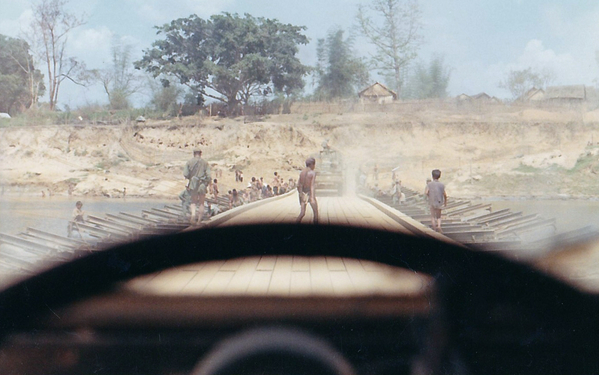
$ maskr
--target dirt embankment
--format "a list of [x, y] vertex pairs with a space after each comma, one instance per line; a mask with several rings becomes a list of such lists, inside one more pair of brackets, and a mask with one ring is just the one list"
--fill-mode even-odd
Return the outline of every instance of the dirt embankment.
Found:
[[[269, 184], [275, 170], [286, 179], [296, 178], [306, 156], [317, 153], [323, 140], [329, 138], [329, 144], [343, 153], [352, 174], [359, 168], [371, 175], [376, 165], [380, 173], [379, 184], [384, 188], [391, 185], [391, 170], [395, 168], [404, 185], [421, 190], [432, 168], [440, 168], [449, 193], [455, 196], [593, 197], [599, 195], [597, 180], [599, 169], [599, 113], [589, 113], [527, 110], [511, 113], [449, 113], [439, 112], [326, 114], [313, 114], [273, 116], [258, 122], [244, 123], [243, 119], [205, 119], [197, 126], [198, 119], [144, 124], [140, 126], [64, 126], [7, 127], [0, 129], [0, 182], [3, 193], [42, 194], [103, 195], [117, 197], [127, 194], [133, 196], [175, 196], [183, 187], [182, 167], [194, 148], [200, 148], [214, 169], [222, 170], [221, 189], [242, 188], [252, 176], [261, 177]], [[234, 169], [244, 170], [245, 184], [234, 181]]]

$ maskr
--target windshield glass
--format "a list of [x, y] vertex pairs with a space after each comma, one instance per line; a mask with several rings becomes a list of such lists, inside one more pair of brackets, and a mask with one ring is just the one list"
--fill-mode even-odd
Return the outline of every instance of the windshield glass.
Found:
[[583, 289], [594, 291], [594, 245], [583, 248], [567, 245], [594, 239], [599, 221], [597, 174], [599, 170], [598, 50], [597, 5], [587, 2], [573, 5], [567, 1], [427, 2], [415, 0], [374, 0], [318, 2], [166, 1], [137, 2], [39, 0], [6, 4], [0, 18], [0, 284], [5, 285], [62, 262], [127, 241], [184, 230], [263, 223], [337, 224], [400, 232], [494, 252], [529, 263]]

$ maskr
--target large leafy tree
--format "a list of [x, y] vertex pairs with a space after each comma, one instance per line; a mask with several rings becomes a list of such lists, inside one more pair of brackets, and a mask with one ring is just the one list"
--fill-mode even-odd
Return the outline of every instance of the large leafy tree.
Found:
[[42, 82], [43, 76], [33, 65], [33, 58], [29, 50], [29, 46], [24, 40], [12, 38], [0, 35], [0, 112], [14, 113], [21, 109], [28, 108], [37, 101], [37, 97], [42, 94], [45, 88]]
[[319, 39], [317, 48], [318, 64], [316, 69], [316, 73], [318, 78], [318, 86], [314, 94], [320, 99], [329, 100], [337, 98], [343, 98], [355, 95], [356, 89], [367, 84], [369, 76], [366, 64], [363, 60], [355, 56], [352, 46], [352, 40], [349, 38], [344, 38], [344, 31], [341, 29], [334, 29], [328, 33], [326, 39]]
[[247, 14], [242, 18], [236, 14], [224, 13], [205, 20], [195, 15], [185, 18], [181, 18], [157, 28], [159, 34], [163, 34], [164, 38], [153, 43], [153, 48], [144, 51], [144, 57], [135, 63], [136, 67], [150, 72], [154, 77], [165, 76], [175, 76], [183, 84], [189, 87], [201, 97], [209, 97], [226, 103], [230, 111], [234, 111], [239, 103], [247, 104], [254, 95], [270, 92], [281, 92], [288, 95], [304, 87], [303, 77], [307, 72], [307, 67], [301, 64], [296, 56], [300, 44], [307, 44], [308, 38], [301, 32], [306, 28], [282, 23], [276, 20], [253, 17]]
[[372, 58], [372, 63], [386, 79], [387, 83], [402, 97], [401, 91], [404, 80], [402, 74], [409, 63], [417, 57], [417, 53], [423, 41], [422, 30], [422, 14], [417, 0], [372, 0], [367, 6], [360, 5], [357, 15], [358, 29], [362, 35], [368, 39], [376, 48], [376, 52]]

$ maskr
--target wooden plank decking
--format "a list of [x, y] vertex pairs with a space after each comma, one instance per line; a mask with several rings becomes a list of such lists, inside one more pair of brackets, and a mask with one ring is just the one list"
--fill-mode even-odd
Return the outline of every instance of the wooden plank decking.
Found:
[[[317, 295], [351, 296], [372, 294], [393, 295], [411, 295], [423, 293], [430, 282], [429, 278], [410, 271], [388, 267], [384, 265], [354, 259], [330, 257], [297, 257], [280, 256], [276, 257], [253, 257], [183, 266], [136, 279], [128, 284], [128, 288], [143, 293], [162, 295], [179, 295], [212, 296], [217, 295], [296, 296]], [[367, 202], [357, 197], [318, 197], [320, 224], [343, 224], [409, 233], [409, 230]], [[293, 223], [300, 211], [296, 193], [286, 197], [261, 205], [233, 216], [219, 225], [241, 225], [253, 223]], [[309, 205], [303, 223], [311, 223], [313, 216]]]
[[[370, 204], [355, 196], [346, 196], [342, 197], [318, 197], [319, 215], [319, 223], [324, 224], [338, 224], [372, 228], [407, 233], [411, 233], [410, 231]], [[229, 219], [221, 225], [243, 225], [257, 222], [264, 223], [293, 223], [297, 217], [300, 209], [296, 193], [246, 211]], [[306, 214], [301, 223], [311, 223], [313, 219], [312, 209], [308, 205]]]

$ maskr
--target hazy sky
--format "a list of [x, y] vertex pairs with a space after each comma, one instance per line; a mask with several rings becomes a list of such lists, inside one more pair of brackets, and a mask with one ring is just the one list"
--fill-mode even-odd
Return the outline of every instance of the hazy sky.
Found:
[[[509, 97], [508, 91], [498, 88], [498, 84], [511, 69], [551, 69], [557, 78], [553, 84], [579, 84], [594, 85], [599, 75], [599, 67], [595, 58], [599, 45], [599, 1], [593, 0], [420, 0], [423, 15], [425, 43], [420, 50], [419, 59], [428, 62], [433, 54], [441, 54], [452, 71], [449, 89], [450, 95], [473, 94], [483, 92], [503, 98]], [[316, 40], [325, 36], [328, 30], [336, 26], [349, 30], [355, 23], [354, 19], [358, 3], [366, 4], [370, 0], [285, 0], [281, 1], [251, 0], [72, 0], [67, 8], [73, 13], [85, 15], [87, 23], [74, 31], [69, 39], [68, 54], [83, 59], [89, 68], [105, 68], [109, 67], [111, 41], [115, 36], [133, 46], [137, 60], [156, 38], [154, 27], [194, 13], [203, 18], [223, 11], [277, 19], [283, 22], [306, 26], [306, 34], [312, 42], [301, 50], [300, 57], [305, 64], [315, 64]], [[30, 2], [18, 0], [0, 0], [0, 34], [17, 37], [31, 19]], [[72, 107], [89, 103], [106, 103], [106, 98], [99, 86], [83, 89], [65, 81], [59, 97], [59, 107], [67, 104]], [[364, 39], [357, 38], [355, 48], [361, 54], [366, 57], [371, 49]]]

